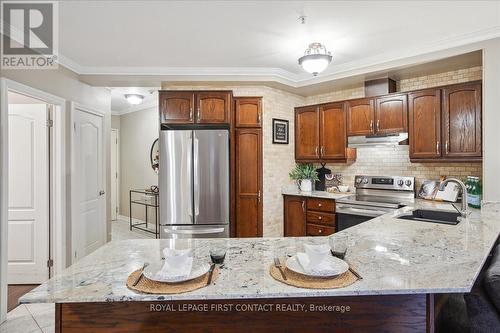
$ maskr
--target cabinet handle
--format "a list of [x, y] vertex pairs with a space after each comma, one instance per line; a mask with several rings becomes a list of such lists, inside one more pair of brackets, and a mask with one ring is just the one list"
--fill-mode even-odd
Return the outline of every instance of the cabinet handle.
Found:
[[199, 121], [200, 117], [200, 109], [198, 106], [197, 111], [197, 118]]
[[193, 110], [191, 106], [189, 116], [189, 120], [192, 120], [193, 116]]
[[322, 216], [318, 216], [318, 220], [322, 220]]
[[302, 209], [305, 213], [305, 201], [302, 201]]
[[373, 120], [371, 120], [370, 123], [370, 131], [373, 131]]
[[321, 156], [324, 156], [324, 146], [321, 146]]
[[259, 190], [257, 195], [258, 201], [259, 203], [261, 200], [261, 191]]
[[445, 150], [447, 155], [449, 152], [449, 148], [448, 144], [449, 144], [447, 140], [445, 143]]
[[439, 146], [440, 142], [438, 141], [437, 140], [436, 147], [436, 154], [439, 155]]
[[315, 148], [315, 153], [318, 158], [319, 156], [319, 148], [317, 145]]
[[377, 124], [376, 127], [378, 133], [379, 130], [379, 126], [380, 120], [377, 120]]
[[258, 116], [258, 122], [260, 125], [261, 121], [261, 114], [259, 111]]
[[319, 202], [318, 207], [322, 207], [322, 204], [320, 203]]
[[320, 233], [322, 233], [322, 229], [318, 229], [318, 233], [322, 234]]

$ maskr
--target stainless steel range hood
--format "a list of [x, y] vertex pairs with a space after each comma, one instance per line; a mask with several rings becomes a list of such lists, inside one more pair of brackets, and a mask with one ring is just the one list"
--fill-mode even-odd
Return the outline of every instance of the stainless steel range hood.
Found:
[[348, 147], [351, 148], [374, 147], [378, 147], [397, 146], [402, 142], [408, 139], [408, 133], [400, 133], [398, 134], [394, 134], [371, 136], [354, 136], [348, 137]]

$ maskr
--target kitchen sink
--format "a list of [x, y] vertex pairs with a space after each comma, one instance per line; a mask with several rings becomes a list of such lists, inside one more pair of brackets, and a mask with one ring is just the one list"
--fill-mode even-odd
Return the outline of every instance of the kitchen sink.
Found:
[[434, 210], [430, 210], [418, 209], [411, 212], [406, 213], [397, 217], [399, 219], [426, 222], [438, 223], [454, 225], [458, 224], [460, 221], [459, 216], [460, 218], [461, 214], [457, 212], [442, 211]]

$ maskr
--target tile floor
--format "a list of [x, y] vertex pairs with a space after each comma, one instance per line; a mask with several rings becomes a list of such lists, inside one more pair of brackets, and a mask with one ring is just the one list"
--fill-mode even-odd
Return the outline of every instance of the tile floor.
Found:
[[[0, 325], [0, 333], [50, 333], [55, 331], [54, 321], [55, 311], [55, 307], [53, 303], [46, 303], [42, 304], [23, 304], [18, 306], [7, 314], [7, 319], [4, 323]], [[112, 221], [112, 241], [130, 239], [137, 239], [154, 238], [154, 235], [138, 230], [129, 231], [129, 221], [122, 220]]]

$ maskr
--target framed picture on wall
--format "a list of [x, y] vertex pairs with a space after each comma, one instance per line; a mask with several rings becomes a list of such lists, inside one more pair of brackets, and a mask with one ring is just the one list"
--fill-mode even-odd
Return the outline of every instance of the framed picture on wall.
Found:
[[272, 120], [273, 132], [273, 144], [288, 144], [289, 142], [289, 122], [288, 120], [278, 119], [273, 118]]

